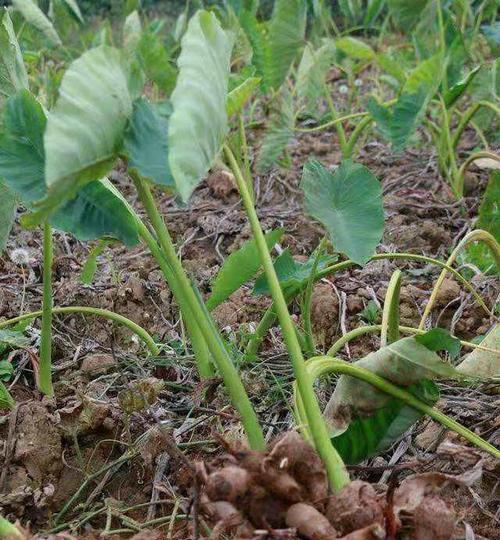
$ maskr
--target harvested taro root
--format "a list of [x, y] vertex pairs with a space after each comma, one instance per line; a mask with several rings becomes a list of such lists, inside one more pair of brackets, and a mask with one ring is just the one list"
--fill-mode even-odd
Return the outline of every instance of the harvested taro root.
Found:
[[213, 527], [210, 539], [226, 538], [262, 540], [276, 538], [319, 540], [341, 539], [348, 540], [376, 540], [403, 537], [412, 540], [452, 540], [456, 516], [435, 493], [446, 483], [464, 484], [461, 478], [438, 473], [411, 476], [393, 492], [388, 504], [385, 490], [380, 494], [367, 482], [355, 480], [336, 494], [329, 493], [327, 477], [323, 464], [313, 448], [295, 432], [287, 432], [272, 443], [267, 452], [257, 452], [223, 443], [227, 452], [210, 463], [197, 463], [198, 482], [201, 487], [201, 510]]

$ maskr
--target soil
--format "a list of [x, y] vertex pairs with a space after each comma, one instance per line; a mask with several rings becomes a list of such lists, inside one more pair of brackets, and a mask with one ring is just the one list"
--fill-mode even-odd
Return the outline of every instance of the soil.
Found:
[[[195, 462], [212, 462], [220, 453], [221, 439], [232, 445], [243, 439], [241, 427], [218, 379], [199, 383], [191, 354], [183, 344], [184, 329], [174, 302], [157, 266], [143, 246], [128, 249], [115, 243], [100, 258], [93, 284], [84, 286], [78, 278], [90, 247], [62, 233], [55, 232], [54, 293], [56, 306], [89, 305], [114, 310], [143, 326], [165, 346], [159, 359], [148, 358], [142, 345], [128, 331], [100, 318], [77, 315], [55, 316], [53, 350], [56, 397], [50, 400], [39, 395], [33, 378], [39, 341], [39, 321], [26, 329], [32, 345], [9, 356], [16, 366], [11, 390], [18, 403], [14, 411], [0, 415], [0, 513], [43, 537], [66, 531], [60, 538], [96, 538], [101, 531], [114, 538], [192, 538], [194, 523], [204, 527], [199, 512], [200, 493], [191, 471]], [[469, 175], [467, 196], [458, 204], [437, 173], [435, 157], [422, 147], [397, 155], [373, 136], [357, 158], [377, 175], [383, 187], [386, 227], [379, 253], [402, 251], [444, 259], [474, 223], [488, 174], [475, 170]], [[446, 522], [452, 505], [457, 515], [455, 537], [498, 538], [498, 466], [434, 424], [423, 420], [387, 453], [351, 469], [353, 476], [382, 490], [391, 489], [410, 473], [434, 471], [459, 474], [483, 460], [483, 477], [471, 487], [443, 491], [439, 500], [426, 500]], [[173, 197], [159, 191], [156, 195], [188, 272], [205, 295], [224, 258], [250, 237], [250, 229], [230, 177], [218, 171], [200, 185], [187, 208], [179, 208]], [[320, 348], [325, 350], [344, 332], [366, 323], [362, 314], [370, 300], [382, 305], [390, 276], [397, 267], [403, 270], [401, 322], [416, 327], [439, 269], [414, 262], [381, 260], [322, 280], [313, 288], [312, 327]], [[302, 213], [299, 185], [302, 164], [313, 154], [327, 165], [337, 165], [340, 155], [335, 134], [330, 132], [297, 135], [290, 149], [290, 167], [255, 177], [256, 204], [264, 230], [282, 226], [287, 230], [280, 245], [302, 259], [313, 251], [323, 233], [321, 226]], [[240, 366], [247, 388], [266, 427], [268, 442], [293, 426], [289, 405], [291, 370], [277, 327], [268, 334], [258, 359]], [[41, 308], [41, 232], [16, 229], [0, 262], [0, 318], [8, 318]], [[498, 444], [498, 389], [486, 384], [466, 389], [446, 382], [439, 407], [494, 444]], [[445, 280], [432, 319], [466, 340], [486, 332], [493, 323], [454, 280]], [[269, 304], [269, 298], [253, 296], [246, 285], [213, 313], [218, 325], [239, 344]], [[378, 348], [379, 338], [365, 334], [342, 351], [340, 357], [356, 359]], [[494, 278], [478, 275], [472, 281], [490, 307], [498, 294]], [[120, 167], [110, 176], [136, 208], [141, 209]], [[323, 404], [328, 400], [331, 388], [326, 384], [317, 389]], [[281, 506], [279, 528], [292, 524]], [[455, 452], [442, 452], [442, 442], [456, 446]], [[442, 538], [426, 530], [418, 538]], [[349, 529], [332, 521], [340, 536]], [[425, 505], [415, 510], [417, 516], [429, 513]], [[311, 501], [304, 495], [293, 504]], [[266, 525], [255, 518], [254, 529]], [[159, 424], [169, 435], [158, 434]], [[373, 531], [362, 538], [376, 537]]]

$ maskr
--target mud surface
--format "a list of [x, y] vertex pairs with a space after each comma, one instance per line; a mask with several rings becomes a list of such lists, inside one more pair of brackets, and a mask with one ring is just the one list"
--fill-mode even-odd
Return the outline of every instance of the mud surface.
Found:
[[[0, 512], [34, 531], [68, 532], [75, 537], [95, 537], [100, 530], [111, 536], [143, 538], [192, 538], [194, 520], [205, 534], [198, 491], [192, 475], [195, 461], [209, 462], [220, 450], [219, 434], [229, 443], [241, 440], [241, 427], [218, 379], [201, 384], [196, 377], [193, 359], [183, 343], [184, 329], [171, 295], [156, 264], [142, 245], [129, 250], [118, 244], [110, 246], [98, 260], [98, 269], [91, 285], [83, 285], [79, 277], [90, 247], [58, 232], [55, 236], [54, 284], [55, 306], [88, 305], [114, 310], [141, 325], [165, 345], [161, 358], [149, 359], [142, 344], [129, 331], [100, 318], [69, 315], [55, 317], [53, 343], [56, 397], [49, 401], [35, 391], [39, 321], [27, 328], [30, 346], [9, 356], [16, 367], [10, 388], [19, 405], [12, 413], [0, 415]], [[434, 156], [420, 148], [397, 155], [372, 136], [357, 158], [374, 172], [383, 185], [386, 228], [378, 253], [401, 251], [445, 259], [455, 245], [472, 228], [488, 175], [472, 167], [466, 197], [458, 204], [437, 174]], [[482, 477], [471, 486], [442, 492], [437, 499], [423, 498], [411, 516], [428, 515], [427, 505], [434, 507], [438, 522], [456, 522], [456, 539], [473, 530], [477, 538], [497, 538], [500, 531], [496, 515], [498, 466], [431, 422], [418, 423], [392, 450], [353, 469], [353, 476], [386, 490], [399, 484], [409, 473], [440, 471], [457, 475], [485, 460]], [[403, 270], [401, 323], [417, 326], [439, 268], [417, 262], [378, 260], [361, 269], [351, 269], [317, 283], [313, 291], [312, 324], [320, 348], [325, 350], [344, 332], [366, 323], [365, 308], [370, 302], [381, 305], [391, 274], [397, 267]], [[205, 295], [223, 259], [250, 237], [250, 229], [230, 177], [217, 172], [198, 188], [187, 208], [179, 208], [172, 197], [157, 191], [161, 208], [190, 275]], [[311, 155], [332, 166], [340, 162], [337, 142], [333, 132], [298, 135], [290, 148], [291, 168], [254, 178], [258, 213], [265, 231], [282, 225], [286, 232], [280, 245], [299, 259], [312, 253], [323, 233], [321, 226], [303, 214], [299, 184], [302, 166]], [[241, 365], [243, 379], [265, 425], [268, 442], [293, 425], [287, 401], [290, 396], [291, 368], [277, 327], [268, 334], [257, 360]], [[41, 239], [39, 231], [23, 231], [17, 227], [0, 262], [0, 320], [41, 308]], [[498, 391], [487, 384], [465, 389], [444, 383], [439, 407], [494, 444], [498, 443]], [[493, 322], [452, 279], [446, 280], [433, 313], [433, 321], [467, 340], [486, 332]], [[214, 317], [227, 334], [240, 344], [269, 304], [269, 298], [252, 296], [250, 286], [245, 286], [215, 311]], [[278, 523], [267, 523], [274, 528], [300, 527], [287, 512], [291, 504], [304, 504], [317, 511], [317, 495], [306, 494], [309, 488], [299, 481], [300, 496], [289, 496], [284, 506], [276, 497]], [[366, 334], [341, 351], [340, 357], [356, 359], [379, 347], [378, 337]], [[325, 504], [320, 511], [339, 538], [379, 538], [372, 529], [363, 536], [347, 536], [358, 529], [338, 523]], [[387, 520], [364, 499], [382, 496], [370, 487], [356, 493], [370, 526]], [[494, 278], [478, 275], [472, 281], [490, 307], [498, 294]], [[140, 209], [123, 171], [118, 168], [111, 177], [135, 207]], [[256, 509], [245, 515], [253, 531], [266, 526], [262, 510]], [[427, 530], [414, 531], [415, 538], [442, 538], [426, 521]], [[137, 383], [148, 379], [150, 402], [143, 403]], [[325, 404], [332, 388], [322, 385], [317, 393]], [[348, 509], [337, 500], [335, 513], [350, 515]], [[168, 428], [169, 438], [158, 435], [158, 423]], [[442, 442], [456, 446], [454, 452], [442, 452]], [[160, 527], [160, 532], [140, 532]], [[457, 515], [450, 519], [452, 505]]]

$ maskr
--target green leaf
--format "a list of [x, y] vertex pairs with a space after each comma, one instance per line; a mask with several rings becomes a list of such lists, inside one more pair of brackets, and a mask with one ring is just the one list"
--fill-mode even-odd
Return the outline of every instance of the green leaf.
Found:
[[252, 62], [262, 80], [261, 86], [263, 91], [267, 91], [272, 88], [277, 90], [286, 78], [295, 59], [304, 43], [306, 19], [306, 2], [302, 0], [277, 0], [274, 5], [273, 13], [271, 19], [265, 23], [259, 23], [253, 12], [243, 11], [240, 16], [240, 22], [246, 33], [252, 46], [253, 52]]
[[[374, 412], [371, 416], [365, 417], [356, 416], [350, 424], [348, 429], [338, 436], [331, 439], [332, 443], [344, 462], [348, 465], [353, 465], [361, 462], [369, 457], [378, 455], [388, 449], [414, 424], [422, 417], [422, 413], [398, 400], [392, 398], [388, 403]], [[435, 383], [425, 379], [418, 383], [410, 386], [406, 390], [429, 405], [434, 405], [439, 397], [439, 390]]]
[[77, 0], [61, 0], [62, 2], [66, 7], [69, 12], [73, 17], [76, 20], [81, 23], [85, 22], [84, 21], [83, 17], [80, 10]]
[[500, 351], [500, 325], [496, 324], [481, 342], [480, 345], [491, 350], [476, 349], [469, 353], [457, 367], [457, 371], [468, 376], [485, 378], [500, 377], [500, 355], [498, 351]]
[[[17, 194], [20, 200], [30, 208], [47, 194], [44, 179], [45, 157], [43, 139], [46, 122], [45, 113], [35, 98], [26, 90], [22, 90], [9, 99], [6, 104], [4, 124], [5, 132], [0, 138], [0, 176], [13, 192]], [[116, 196], [111, 185], [107, 180], [100, 180], [84, 186], [75, 197], [62, 203], [50, 218], [51, 224], [57, 228], [71, 233], [81, 240], [95, 239], [107, 234], [119, 239], [128, 245], [133, 245], [138, 242], [136, 221], [121, 198]]]
[[370, 259], [382, 237], [384, 222], [381, 187], [376, 177], [365, 167], [350, 160], [344, 160], [332, 174], [318, 161], [310, 159], [304, 167], [301, 185], [305, 195], [305, 209], [307, 213], [321, 222], [327, 230], [335, 250], [344, 254], [360, 265], [364, 264]]
[[[478, 213], [478, 219], [475, 226], [476, 229], [482, 229], [492, 234], [495, 239], [500, 243], [500, 210], [499, 206], [500, 196], [500, 171], [492, 171], [489, 181], [481, 202]], [[476, 265], [483, 273], [493, 273], [497, 270], [495, 260], [491, 251], [483, 242], [477, 242], [466, 247], [465, 261]]]
[[482, 25], [481, 28], [482, 33], [484, 34], [489, 45], [491, 49], [492, 54], [497, 58], [500, 54], [500, 21], [496, 20], [493, 24], [487, 25]]
[[[315, 255], [311, 256], [305, 263], [295, 261], [287, 248], [278, 256], [274, 262], [274, 266], [281, 288], [287, 293], [300, 288], [309, 280], [314, 264]], [[256, 295], [271, 294], [265, 273], [262, 273], [256, 280], [252, 293]], [[338, 257], [325, 254], [321, 256], [316, 267], [316, 271], [318, 272], [337, 261]]]
[[[207, 309], [212, 310], [226, 300], [231, 294], [237, 290], [254, 276], [261, 266], [258, 250], [254, 238], [247, 241], [235, 252], [228, 256], [218, 273], [212, 285], [212, 293], [206, 303]], [[266, 234], [265, 237], [268, 248], [271, 249], [280, 240], [284, 233], [284, 229], [276, 229]]]
[[448, 352], [452, 360], [459, 355], [461, 347], [460, 340], [450, 334], [446, 329], [439, 328], [435, 328], [423, 334], [415, 336], [416, 341], [432, 351], [440, 351], [444, 350]]
[[134, 169], [144, 178], [149, 179], [155, 183], [170, 187], [175, 186], [170, 170], [168, 160], [168, 124], [171, 111], [170, 105], [165, 103], [163, 107], [153, 105], [141, 98], [135, 101], [133, 113], [125, 135], [124, 144], [124, 151], [128, 158], [128, 167]]
[[19, 89], [28, 88], [28, 77], [22, 55], [10, 17], [6, 8], [0, 15], [0, 97], [5, 96], [7, 97], [13, 94]]
[[[12, 409], [16, 403], [12, 397], [3, 383], [0, 380], [0, 409]], [[1, 524], [6, 531], [7, 529], [6, 523], [9, 522], [0, 516], [0, 520], [4, 520], [2, 521], [6, 522]], [[14, 527], [12, 524], [11, 529], [9, 529], [9, 534]]]
[[135, 51], [141, 39], [142, 33], [142, 26], [138, 11], [134, 10], [126, 17], [123, 28], [123, 45], [126, 50], [131, 52]]
[[370, 60], [375, 57], [375, 53], [371, 46], [359, 39], [348, 36], [335, 40], [335, 46], [347, 55], [347, 56], [356, 60]]
[[0, 135], [0, 177], [16, 193], [23, 202], [28, 204], [41, 199], [46, 195], [46, 189], [44, 178], [44, 170], [45, 162], [43, 140], [43, 136], [46, 124], [45, 114], [41, 106], [28, 90], [21, 90], [6, 101], [4, 115], [4, 133]]
[[370, 300], [365, 307], [359, 314], [358, 316], [362, 319], [368, 323], [372, 325], [376, 323], [379, 318], [380, 314], [380, 308], [374, 300]]
[[319, 115], [318, 106], [318, 102], [324, 93], [327, 73], [333, 62], [334, 52], [333, 42], [329, 41], [315, 51], [309, 43], [304, 49], [302, 57], [298, 67], [297, 74], [296, 92], [299, 99], [304, 105], [307, 111], [315, 116]]
[[147, 78], [157, 85], [160, 90], [167, 96], [171, 96], [170, 95], [175, 86], [177, 77], [177, 71], [172, 62], [165, 46], [158, 35], [152, 32], [145, 32], [141, 37], [137, 46], [136, 53], [139, 63]]
[[132, 246], [138, 243], [137, 223], [136, 219], [131, 213], [120, 197], [115, 195], [110, 182], [106, 178], [86, 184], [78, 193], [76, 197], [63, 204], [50, 218], [50, 223], [56, 228], [69, 232], [82, 241], [92, 240], [104, 237], [112, 237], [118, 239], [128, 246]]
[[86, 285], [90, 285], [94, 278], [95, 274], [97, 270], [97, 258], [102, 254], [106, 247], [110, 245], [110, 241], [106, 240], [99, 240], [99, 242], [91, 249], [80, 274], [80, 282]]
[[60, 38], [52, 24], [43, 12], [33, 0], [12, 0], [13, 7], [22, 14], [27, 23], [34, 27], [43, 34], [51, 44], [57, 46], [62, 45]]
[[481, 68], [481, 66], [477, 66], [467, 74], [465, 78], [455, 84], [444, 93], [444, 99], [446, 107], [450, 107], [464, 94], [478, 72]]
[[399, 330], [400, 312], [400, 308], [399, 304], [402, 275], [400, 270], [396, 270], [391, 276], [385, 298], [382, 319], [381, 346], [383, 347], [398, 340], [400, 336]]
[[389, 12], [397, 26], [401, 30], [407, 32], [418, 23], [422, 12], [430, 1], [428, 0], [387, 0]]
[[57, 203], [75, 195], [80, 188], [87, 183], [104, 176], [113, 165], [122, 144], [124, 130], [132, 111], [132, 104], [128, 86], [128, 76], [120, 52], [112, 47], [103, 46], [90, 50], [72, 63], [63, 77], [57, 102], [48, 117], [44, 140], [46, 157], [45, 178], [48, 189], [50, 202]]
[[1, 381], [8, 382], [12, 376], [14, 371], [14, 367], [13, 367], [12, 363], [6, 360], [0, 360], [0, 379]]
[[179, 72], [177, 83], [171, 98], [173, 111], [170, 121], [168, 139], [170, 168], [179, 193], [185, 202], [210, 168], [220, 150], [228, 130], [226, 106], [232, 39], [221, 27], [215, 15], [206, 11], [200, 10], [191, 18], [187, 30], [182, 39], [181, 52], [178, 60]]
[[[346, 459], [350, 462], [362, 460], [380, 447], [386, 447], [402, 435], [419, 415], [411, 416], [410, 412], [403, 404], [369, 384], [343, 374], [339, 379], [334, 392], [326, 407], [324, 416], [337, 449], [336, 439], [344, 433], [343, 447], [353, 452], [352, 456], [347, 455]], [[427, 382], [438, 378], [464, 378], [449, 363], [442, 361], [438, 355], [416, 341], [414, 337], [408, 337], [393, 343], [355, 362], [357, 366], [362, 367], [382, 377], [396, 385], [407, 389], [433, 403], [437, 398], [436, 388]], [[363, 418], [365, 422], [359, 423]]]
[[241, 112], [246, 103], [248, 102], [259, 85], [261, 80], [259, 77], [249, 77], [228, 93], [227, 102], [227, 116], [229, 117], [237, 113]]
[[5, 330], [0, 330], [0, 346], [5, 347], [16, 349], [17, 348], [22, 348], [27, 347], [30, 343], [30, 339], [21, 332], [13, 330], [7, 330], [3, 329]]
[[269, 122], [256, 161], [255, 168], [258, 173], [262, 173], [270, 169], [278, 160], [284, 152], [288, 143], [293, 135], [294, 119], [293, 107], [291, 94], [287, 87], [283, 86], [271, 105], [271, 109], [269, 117]]
[[438, 89], [444, 70], [442, 56], [438, 54], [423, 62], [412, 71], [405, 82], [401, 93], [395, 105], [390, 108], [382, 107], [371, 97], [368, 103], [368, 109], [375, 120], [379, 129], [384, 136], [389, 139], [396, 151], [402, 150], [406, 145], [420, 123], [429, 102]]
[[1, 172], [0, 175], [0, 253], [4, 250], [14, 222], [15, 214], [17, 207], [17, 201], [15, 195], [3, 182], [1, 178]]

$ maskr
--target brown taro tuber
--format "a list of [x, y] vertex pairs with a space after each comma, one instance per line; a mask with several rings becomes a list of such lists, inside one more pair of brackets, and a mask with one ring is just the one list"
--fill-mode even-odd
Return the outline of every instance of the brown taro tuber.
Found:
[[286, 522], [287, 526], [297, 529], [298, 533], [308, 540], [332, 540], [338, 537], [336, 531], [325, 516], [312, 506], [308, 504], [301, 503], [297, 503], [289, 507], [286, 516]]
[[373, 524], [374, 523], [383, 523], [383, 507], [374, 489], [371, 484], [356, 479], [343, 489], [337, 494], [329, 497], [326, 513], [327, 517], [341, 535], [345, 535]]

